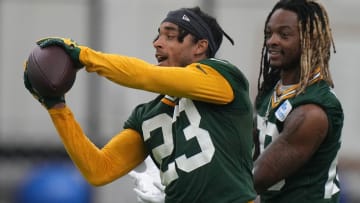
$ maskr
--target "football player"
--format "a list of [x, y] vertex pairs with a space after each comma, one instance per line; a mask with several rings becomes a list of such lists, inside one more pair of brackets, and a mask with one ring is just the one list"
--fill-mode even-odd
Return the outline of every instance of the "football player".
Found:
[[264, 42], [259, 79], [259, 91], [256, 98], [256, 129], [255, 138], [257, 145], [256, 157], [260, 153], [254, 164], [254, 182], [256, 191], [260, 194], [261, 203], [281, 203], [290, 202], [294, 203], [315, 202], [322, 203], [339, 202], [339, 181], [337, 175], [337, 157], [341, 142], [341, 133], [344, 117], [341, 104], [333, 92], [333, 83], [329, 69], [329, 61], [333, 40], [326, 10], [319, 2], [308, 0], [280, 0], [274, 7], [265, 22], [264, 35]]
[[45, 98], [33, 91], [26, 75], [26, 68], [24, 76], [26, 87], [45, 105], [69, 155], [87, 180], [94, 185], [103, 185], [125, 175], [150, 156], [160, 171], [161, 182], [165, 187], [165, 203], [185, 202], [240, 203], [253, 202], [256, 196], [253, 186], [252, 170], [253, 166], [252, 155], [253, 144], [252, 133], [252, 121], [253, 111], [249, 96], [249, 87], [247, 79], [236, 66], [225, 60], [214, 58], [225, 36], [233, 43], [232, 39], [224, 32], [215, 19], [195, 7], [170, 11], [160, 25], [157, 36], [153, 43], [158, 64], [154, 65], [134, 57], [98, 52], [86, 46], [80, 46], [68, 39], [58, 38], [46, 38], [37, 42], [40, 47], [59, 46], [64, 48], [79, 66], [85, 66], [86, 71], [97, 74], [123, 86], [159, 93], [157, 97], [136, 107], [125, 123], [121, 132], [113, 137], [103, 148], [99, 149], [85, 135], [69, 107], [65, 103], [65, 98]]

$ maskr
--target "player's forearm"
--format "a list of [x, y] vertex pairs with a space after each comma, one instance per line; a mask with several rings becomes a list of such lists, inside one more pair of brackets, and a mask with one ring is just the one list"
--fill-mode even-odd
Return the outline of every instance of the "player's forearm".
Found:
[[112, 54], [108, 54], [97, 52], [88, 48], [82, 48], [80, 59], [82, 63], [86, 66], [86, 70], [90, 72], [95, 72], [118, 84], [129, 87], [177, 97], [184, 97], [207, 102], [221, 104], [232, 102], [234, 95], [231, 87], [224, 77], [214, 70], [210, 70], [207, 66], [203, 69], [199, 69], [192, 67], [181, 68], [179, 67], [161, 67], [150, 64], [142, 60], [136, 58]]
[[[107, 150], [110, 147], [105, 147], [101, 150], [97, 147], [86, 137], [78, 124], [75, 120], [71, 111], [67, 107], [54, 109], [49, 111], [51, 117], [56, 128], [69, 155], [86, 179], [93, 185], [102, 185], [110, 182], [124, 175], [144, 159], [139, 155], [139, 159], [134, 161], [126, 159], [132, 156], [128, 156], [128, 152], [123, 152], [122, 156], [118, 152]], [[128, 157], [123, 159], [122, 157]]]
[[302, 164], [301, 156], [299, 152], [288, 144], [284, 139], [278, 138], [275, 142], [271, 143], [267, 149], [263, 152], [259, 156], [254, 163], [254, 168], [253, 172], [255, 189], [259, 194], [263, 192], [272, 186], [296, 171]]

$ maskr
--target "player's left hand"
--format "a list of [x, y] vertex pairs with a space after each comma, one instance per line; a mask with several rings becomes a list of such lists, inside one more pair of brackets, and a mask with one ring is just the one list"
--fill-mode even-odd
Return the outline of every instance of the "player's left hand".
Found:
[[48, 47], [51, 46], [59, 46], [63, 48], [72, 59], [76, 65], [77, 68], [79, 69], [83, 67], [84, 66], [80, 61], [80, 57], [81, 47], [73, 40], [68, 38], [52, 37], [47, 37], [49, 38], [44, 38], [37, 41], [36, 43], [42, 48]]
[[38, 100], [45, 108], [49, 109], [55, 105], [59, 103], [65, 103], [65, 97], [66, 96], [62, 95], [58, 97], [44, 97], [37, 92], [32, 86], [28, 78], [27, 67], [27, 61], [24, 65], [25, 67], [23, 76], [24, 84], [25, 88], [32, 94], [34, 98]]
[[135, 180], [135, 186], [134, 190], [137, 195], [138, 203], [164, 203], [165, 199], [165, 194], [164, 192], [165, 186], [162, 185], [159, 180], [156, 180], [154, 176], [146, 171], [142, 173], [136, 172], [137, 171], [132, 171], [128, 174]]

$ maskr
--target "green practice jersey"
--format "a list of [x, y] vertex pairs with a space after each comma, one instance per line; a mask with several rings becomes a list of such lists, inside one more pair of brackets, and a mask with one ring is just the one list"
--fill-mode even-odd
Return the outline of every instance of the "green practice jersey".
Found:
[[[218, 105], [182, 98], [175, 98], [168, 96], [160, 95], [150, 102], [137, 106], [125, 124], [124, 128], [131, 128], [137, 130], [142, 136], [152, 158], [160, 170], [162, 183], [166, 186], [166, 202], [174, 203], [179, 202], [188, 203], [192, 202], [201, 203], [243, 203], [255, 199], [256, 195], [253, 188], [252, 167], [252, 149], [253, 145], [252, 136], [252, 107], [249, 97], [248, 82], [241, 72], [234, 66], [225, 61], [214, 59], [207, 59], [198, 63], [210, 66], [223, 75], [232, 86], [235, 96], [233, 102], [223, 105]], [[182, 85], [183, 80], [178, 83]]]
[[312, 157], [298, 170], [292, 175], [280, 181], [271, 187], [263, 194], [261, 194], [261, 202], [266, 203], [281, 203], [285, 202], [298, 203], [312, 202], [321, 203], [331, 203], [339, 202], [339, 186], [337, 168], [337, 157], [341, 142], [341, 132], [343, 125], [343, 111], [340, 103], [325, 81], [321, 80], [305, 88], [305, 93], [282, 100], [276, 107], [272, 107], [270, 102], [273, 92], [269, 92], [261, 101], [257, 107], [257, 123], [258, 135], [260, 143], [260, 153], [282, 132], [284, 121], [291, 111], [300, 105], [309, 104], [315, 104], [321, 107], [327, 114], [329, 125], [327, 136]]

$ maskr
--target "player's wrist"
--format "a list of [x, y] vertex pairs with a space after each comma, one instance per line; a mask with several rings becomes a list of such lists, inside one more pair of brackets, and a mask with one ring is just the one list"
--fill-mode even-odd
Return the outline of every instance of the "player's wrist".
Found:
[[52, 109], [58, 109], [65, 108], [66, 104], [65, 102], [61, 102], [61, 103], [54, 104], [53, 106], [49, 108], [49, 110]]
[[60, 104], [65, 104], [65, 100], [64, 96], [59, 96], [61, 97], [55, 97], [47, 98], [41, 97], [43, 98], [39, 98], [39, 101], [48, 109], [54, 108], [54, 107], [59, 105], [60, 107]]

